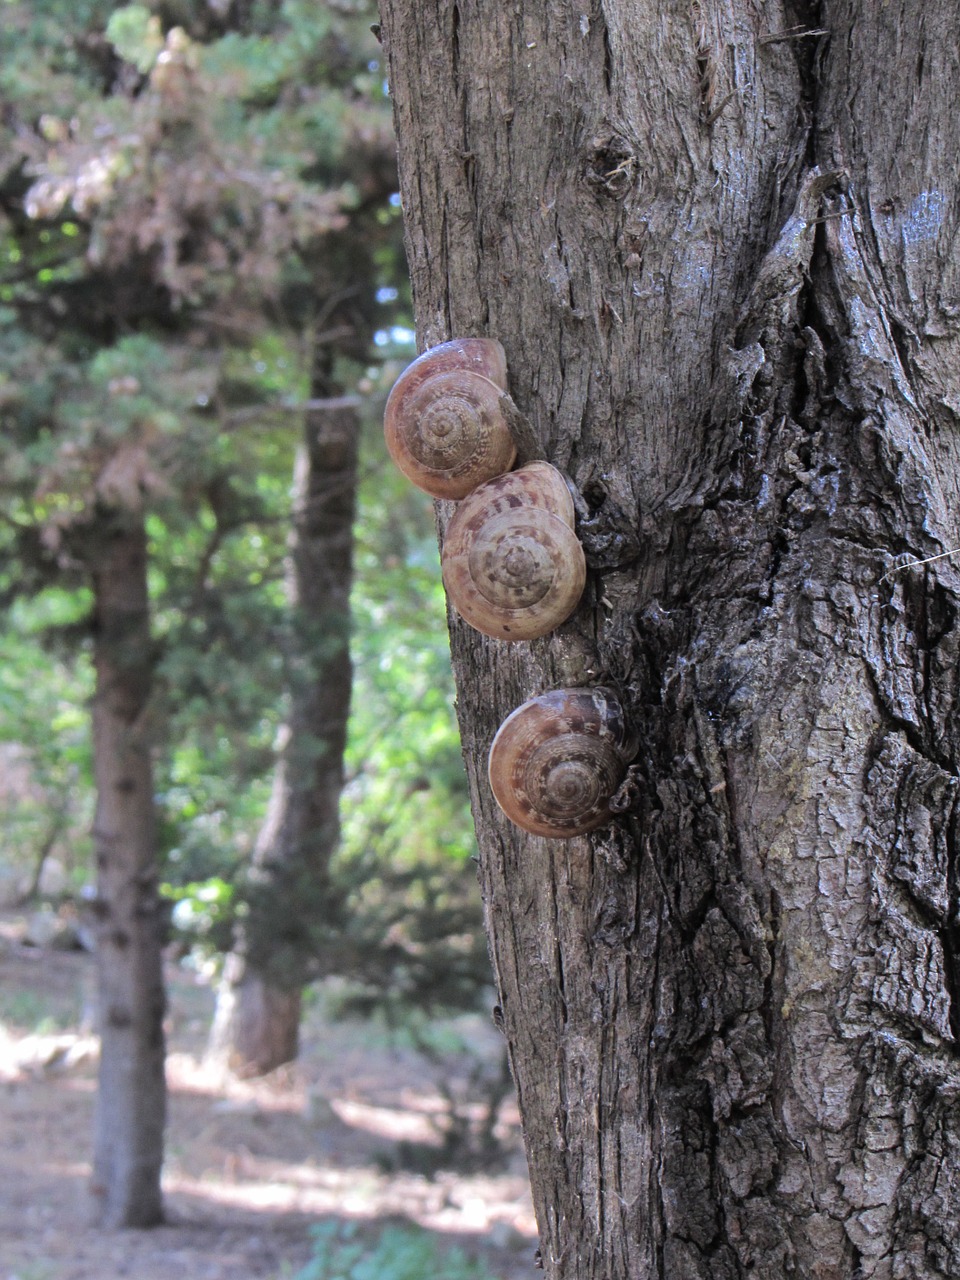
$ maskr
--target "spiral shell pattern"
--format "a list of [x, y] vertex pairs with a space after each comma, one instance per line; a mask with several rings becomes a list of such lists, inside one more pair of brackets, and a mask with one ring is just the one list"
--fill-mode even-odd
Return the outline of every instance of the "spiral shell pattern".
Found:
[[626, 724], [621, 706], [609, 689], [558, 689], [530, 699], [506, 718], [496, 735], [489, 755], [489, 777], [493, 794], [503, 811], [516, 825], [533, 834], [553, 838], [570, 838], [597, 828], [612, 819], [609, 802], [625, 778], [628, 763], [636, 753], [637, 741]]
[[485, 483], [464, 499], [449, 523], [442, 556], [443, 581], [451, 604], [468, 623], [485, 634], [508, 641], [528, 640], [555, 630], [577, 607], [586, 581], [585, 557], [574, 529], [574, 504], [562, 475], [549, 464], [537, 462]]
[[426, 351], [405, 370], [392, 389], [385, 410], [384, 430], [387, 446], [396, 465], [412, 482], [435, 498], [462, 499], [480, 483], [511, 469], [517, 451], [499, 401], [506, 388], [505, 356], [500, 343], [490, 339], [457, 339]]

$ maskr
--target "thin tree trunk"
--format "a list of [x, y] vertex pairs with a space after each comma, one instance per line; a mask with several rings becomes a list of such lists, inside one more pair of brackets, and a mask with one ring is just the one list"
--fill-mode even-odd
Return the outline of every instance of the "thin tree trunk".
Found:
[[[55, 802], [49, 803], [52, 811], [38, 851], [35, 855], [34, 867], [29, 884], [17, 898], [14, 905], [19, 908], [35, 901], [39, 896], [44, 871], [47, 861], [66, 827], [70, 804], [69, 790], [64, 789]], [[46, 788], [45, 797], [49, 797], [51, 788]]]
[[[261, 1075], [297, 1057], [302, 986], [311, 972], [324, 926], [337, 914], [328, 867], [339, 840], [339, 807], [352, 675], [349, 651], [349, 606], [359, 424], [355, 406], [345, 403], [308, 414], [294, 481], [295, 522], [290, 555], [290, 598], [293, 617], [292, 651], [288, 657], [290, 714], [284, 730], [268, 813], [256, 845], [249, 911], [224, 971], [210, 1050], [240, 1075]], [[319, 398], [330, 391], [314, 389]]]
[[[960, 1275], [960, 987], [957, 835], [959, 575], [952, 558], [901, 568], [958, 546], [960, 375], [959, 13], [953, 0], [752, 4], [749, 0], [594, 0], [581, 6], [499, 6], [476, 0], [381, 0], [396, 115], [407, 240], [422, 345], [471, 334], [499, 337], [507, 351], [512, 392], [544, 450], [580, 486], [590, 581], [581, 610], [555, 634], [526, 646], [491, 642], [450, 620], [462, 732], [473, 793], [488, 932], [525, 1129], [545, 1274], [552, 1280], [929, 1278]], [[591, 837], [559, 842], [524, 836], [498, 813], [483, 773], [497, 724], [526, 697], [550, 688], [594, 683], [616, 687], [641, 738], [631, 811]]]
[[147, 715], [153, 671], [148, 605], [146, 536], [141, 516], [105, 513], [102, 545], [93, 572], [95, 606], [93, 738], [97, 803], [94, 829], [97, 865], [97, 950], [101, 1052], [95, 1126], [93, 1185], [98, 1223], [107, 1227], [146, 1227], [159, 1223], [164, 1217], [160, 1184], [165, 1119], [164, 1030], [165, 999], [161, 961], [164, 921], [157, 889], [157, 840]]

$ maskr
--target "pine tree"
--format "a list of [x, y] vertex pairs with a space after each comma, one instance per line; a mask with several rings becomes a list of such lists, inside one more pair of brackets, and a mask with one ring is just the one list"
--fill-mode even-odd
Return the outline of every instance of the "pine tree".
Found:
[[[150, 1225], [163, 1215], [159, 1184], [164, 1116], [161, 948], [165, 922], [157, 891], [159, 830], [151, 760], [164, 718], [157, 692], [188, 697], [188, 687], [170, 689], [171, 674], [191, 667], [175, 653], [176, 626], [161, 639], [151, 625], [151, 578], [184, 583], [179, 564], [206, 529], [190, 592], [162, 604], [185, 618], [179, 634], [213, 629], [228, 616], [210, 582], [223, 543], [264, 513], [257, 481], [241, 464], [264, 454], [263, 434], [282, 438], [292, 459], [292, 432], [311, 397], [310, 374], [331, 294], [319, 290], [325, 242], [370, 199], [370, 174], [390, 172], [379, 81], [356, 51], [362, 12], [303, 4], [233, 6], [216, 14], [206, 5], [157, 6], [49, 3], [6, 5], [0, 44], [0, 85], [5, 107], [0, 127], [0, 376], [2, 383], [0, 457], [5, 596], [28, 595], [55, 583], [80, 591], [87, 611], [60, 639], [90, 644], [96, 673], [92, 740], [98, 795], [95, 827], [102, 1053], [93, 1186], [105, 1225]], [[287, 382], [270, 382], [257, 343], [286, 347], [292, 367]]]

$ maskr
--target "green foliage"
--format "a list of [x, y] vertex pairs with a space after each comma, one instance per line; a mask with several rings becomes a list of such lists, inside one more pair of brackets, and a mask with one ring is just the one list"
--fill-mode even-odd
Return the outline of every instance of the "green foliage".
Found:
[[173, 903], [172, 926], [175, 934], [186, 946], [206, 952], [227, 950], [230, 946], [234, 919], [235, 886], [219, 877], [213, 876], [201, 882], [192, 882], [182, 886], [174, 886], [167, 882], [161, 884], [161, 895]]
[[[154, 723], [163, 836], [169, 871], [184, 883], [235, 872], [248, 855], [264, 806], [283, 694], [281, 640], [286, 611], [282, 582], [293, 453], [311, 383], [312, 327], [326, 303], [325, 258], [329, 233], [353, 216], [368, 155], [388, 147], [389, 112], [380, 83], [367, 69], [376, 51], [364, 5], [319, 6], [303, 3], [244, 6], [240, 16], [211, 23], [212, 7], [202, 3], [128, 5], [5, 0], [0, 41], [0, 426], [0, 600], [57, 588], [81, 602], [69, 628], [58, 624], [41, 642], [86, 656], [89, 566], [96, 553], [96, 522], [104, 508], [146, 508], [157, 666]], [[398, 263], [396, 223], [387, 221], [381, 243], [384, 271]], [[9, 614], [3, 644], [33, 661], [14, 616]], [[0, 730], [15, 739], [33, 730], [11, 710], [0, 714]], [[323, 129], [322, 173], [316, 145]]]
[[159, 18], [142, 5], [129, 5], [115, 11], [111, 16], [105, 32], [107, 38], [122, 58], [131, 63], [144, 75], [152, 69], [165, 45]]
[[89, 859], [93, 777], [86, 704], [92, 689], [92, 671], [84, 661], [67, 661], [42, 641], [58, 631], [68, 630], [90, 606], [85, 594], [51, 590], [31, 601], [18, 601], [8, 613], [6, 630], [0, 632], [0, 743], [10, 743], [23, 767], [26, 784], [11, 790], [0, 803], [0, 851], [4, 867], [22, 882], [29, 883], [41, 852], [55, 847], [67, 872], [81, 884]]
[[[378, 419], [365, 436], [358, 517], [355, 528], [356, 587], [353, 596], [355, 696], [348, 764], [349, 783], [345, 797], [345, 847], [365, 850], [373, 857], [408, 865], [442, 854], [463, 863], [475, 853], [468, 813], [468, 796], [453, 712], [454, 692], [445, 623], [445, 610], [432, 503], [399, 474], [387, 456]], [[388, 379], [399, 365], [387, 368]]]
[[[374, 396], [410, 355], [390, 129], [379, 50], [369, 31], [374, 8], [359, 0], [327, 5], [301, 0], [219, 7], [195, 0], [116, 5], [90, 0], [5, 0], [0, 35], [0, 540], [0, 602], [12, 604], [0, 633], [0, 739], [27, 743], [46, 796], [70, 794], [72, 833], [91, 813], [89, 575], [104, 511], [144, 512], [149, 540], [155, 690], [151, 710], [164, 877], [179, 920], [204, 947], [224, 946], [239, 884], [266, 808], [276, 739], [289, 698], [290, 617], [284, 586], [293, 456], [321, 356], [335, 385]], [[431, 505], [394, 472], [373, 425], [365, 442], [352, 607], [355, 679], [340, 852], [332, 872], [342, 919], [322, 922], [315, 939], [319, 967], [350, 966], [368, 1004], [469, 1007], [488, 975], [473, 866], [474, 844], [456, 727]], [[331, 356], [316, 335], [344, 329], [329, 307], [355, 294], [353, 328]], [[370, 279], [356, 275], [357, 245], [372, 263]], [[369, 365], [372, 330], [378, 359], [394, 361], [385, 373]], [[35, 847], [44, 831], [36, 824], [24, 846]], [[75, 845], [85, 859], [90, 839], [82, 833]]]
[[338, 1224], [332, 1221], [313, 1228], [314, 1254], [310, 1262], [295, 1275], [295, 1280], [491, 1280], [488, 1273], [480, 1264], [470, 1261], [460, 1248], [443, 1248], [438, 1245], [436, 1237], [422, 1230], [397, 1226], [385, 1228], [374, 1243], [363, 1240], [354, 1223]]
[[66, 1009], [34, 991], [26, 990], [0, 991], [0, 1024], [29, 1034], [46, 1035], [65, 1030], [77, 1024], [78, 1009], [74, 1006]]
[[457, 728], [432, 503], [400, 476], [387, 458], [378, 421], [365, 438], [358, 518], [355, 528], [356, 579], [352, 602], [354, 691], [347, 756], [347, 784], [342, 797], [342, 844], [332, 871], [345, 903], [335, 948], [341, 971], [355, 979], [343, 1011], [385, 1014], [392, 1022], [403, 1022], [414, 1008], [436, 1013], [475, 1008], [490, 979], [473, 861], [476, 848]]

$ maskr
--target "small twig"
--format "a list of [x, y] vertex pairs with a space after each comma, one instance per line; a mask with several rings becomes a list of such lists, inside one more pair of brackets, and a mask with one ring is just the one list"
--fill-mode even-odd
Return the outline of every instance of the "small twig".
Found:
[[213, 561], [224, 539], [231, 530], [225, 527], [214, 509], [215, 526], [201, 554], [195, 577], [191, 603], [191, 611], [196, 612], [201, 607], [204, 595], [209, 589], [208, 579]]
[[359, 407], [362, 401], [359, 396], [347, 394], [340, 396], [321, 398], [314, 398], [303, 401], [294, 401], [290, 400], [267, 402], [247, 408], [228, 411], [224, 413], [223, 418], [230, 426], [260, 418], [272, 413], [293, 413], [327, 411], [334, 411]]
[[771, 44], [780, 42], [821, 36], [829, 34], [829, 29], [810, 29], [802, 30], [794, 28], [787, 32], [777, 33], [759, 38], [759, 44]]
[[926, 565], [954, 555], [960, 552], [960, 546], [930, 557], [918, 560], [911, 561], [899, 566], [895, 566], [881, 577], [878, 584], [883, 582], [894, 574], [904, 570]]
[[345, 394], [340, 396], [313, 398], [297, 403], [285, 403], [280, 407], [289, 411], [307, 411], [311, 412], [327, 410], [334, 411], [350, 408], [358, 408], [362, 403], [362, 397], [352, 394]]
[[704, 126], [708, 127], [715, 123], [731, 100], [737, 95], [735, 90], [727, 94], [725, 98], [720, 103], [703, 121]]

